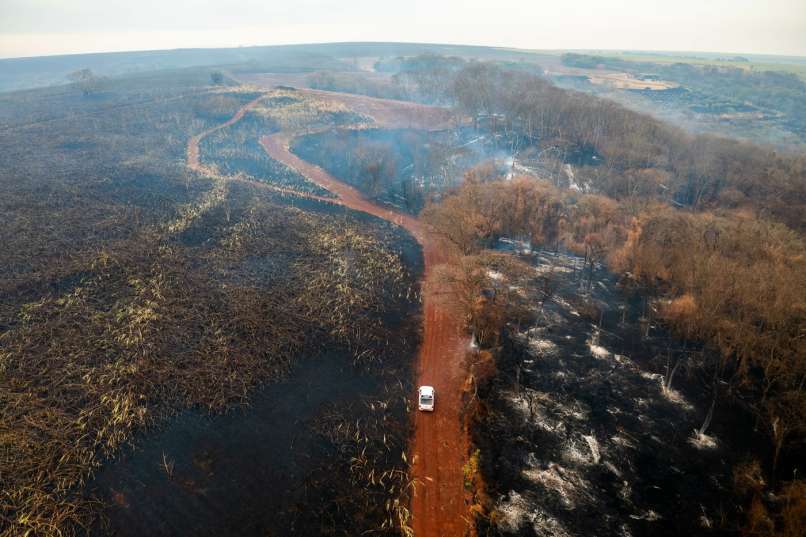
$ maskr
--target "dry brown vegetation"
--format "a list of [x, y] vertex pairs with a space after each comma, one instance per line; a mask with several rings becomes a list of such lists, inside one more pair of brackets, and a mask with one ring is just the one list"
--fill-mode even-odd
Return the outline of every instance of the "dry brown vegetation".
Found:
[[[770, 470], [773, 475], [781, 452], [798, 453], [806, 438], [806, 347], [802, 344], [806, 313], [806, 247], [801, 236], [784, 225], [734, 214], [692, 213], [657, 204], [619, 203], [606, 197], [580, 194], [526, 178], [509, 181], [479, 181], [471, 177], [463, 185], [423, 212], [425, 219], [465, 256], [466, 273], [461, 279], [476, 297], [481, 278], [473, 263], [490, 261], [477, 255], [501, 236], [521, 236], [549, 248], [564, 247], [585, 257], [591, 279], [595, 262], [604, 262], [668, 300], [660, 315], [682, 337], [704, 341], [720, 351], [721, 362], [698, 364], [729, 384], [726, 395], [749, 406], [768, 432], [774, 454]], [[495, 344], [488, 332], [499, 331], [507, 320], [500, 307], [485, 307], [482, 314], [475, 313], [473, 323], [483, 323], [487, 330], [474, 326], [488, 344]]]
[[[524, 322], [533, 316], [525, 307], [520, 297], [533, 292], [531, 278], [532, 272], [529, 265], [509, 255], [485, 251], [474, 255], [467, 255], [456, 258], [453, 262], [442, 266], [438, 277], [448, 284], [445, 288], [450, 290], [450, 299], [454, 302], [456, 311], [461, 312], [467, 330], [473, 334], [476, 340], [482, 347], [493, 348], [498, 346], [501, 333], [506, 323], [515, 323]], [[501, 285], [491, 286], [490, 271], [503, 271], [522, 286]]]
[[761, 466], [756, 459], [748, 463], [738, 466], [734, 471], [734, 484], [736, 492], [746, 499], [749, 506], [746, 512], [745, 525], [741, 533], [747, 536], [780, 537], [793, 537], [801, 535], [806, 524], [806, 484], [803, 480], [793, 481], [784, 485], [774, 499], [772, 510], [763, 499], [767, 486]]

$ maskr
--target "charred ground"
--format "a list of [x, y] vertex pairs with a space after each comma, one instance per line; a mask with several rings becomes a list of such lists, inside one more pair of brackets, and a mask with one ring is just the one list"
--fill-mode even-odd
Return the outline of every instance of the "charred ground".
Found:
[[753, 452], [766, 452], [764, 437], [754, 430], [754, 419], [745, 409], [721, 399], [710, 417], [712, 400], [702, 395], [713, 389], [712, 381], [693, 367], [698, 354], [709, 351], [673, 338], [660, 324], [643, 325], [647, 304], [636, 290], [622, 286], [616, 276], [598, 269], [589, 286], [579, 257], [542, 251], [539, 255], [520, 257], [534, 267], [532, 283], [504, 270], [495, 272], [491, 287], [513, 285], [540, 301], [539, 278], [551, 277], [554, 291], [525, 323], [510, 326], [503, 335], [495, 372], [478, 384], [477, 460], [484, 485], [480, 500], [489, 502], [489, 517], [480, 519], [480, 535], [633, 535], [732, 534], [741, 516], [741, 498], [734, 493], [733, 472]]
[[[16, 180], [3, 182], [4, 225], [1, 374], [3, 459], [2, 534], [71, 534], [90, 527], [92, 533], [137, 532], [164, 514], [160, 493], [139, 495], [141, 482], [174, 493], [174, 517], [148, 531], [168, 534], [206, 520], [197, 510], [200, 491], [211, 493], [202, 509], [209, 515], [232, 510], [224, 525], [211, 524], [211, 531], [237, 534], [275, 532], [354, 534], [369, 530], [395, 532], [406, 525], [409, 484], [404, 452], [409, 434], [406, 394], [411, 390], [411, 354], [417, 343], [418, 274], [423, 261], [413, 240], [390, 226], [304, 194], [313, 187], [274, 162], [259, 159], [246, 143], [234, 153], [223, 137], [202, 147], [202, 161], [218, 165], [221, 171], [185, 167], [187, 139], [226, 120], [263, 93], [211, 86], [205, 78], [152, 79], [146, 88], [123, 81], [102, 99], [82, 101], [80, 111], [25, 125], [13, 118], [2, 134], [4, 166]], [[273, 506], [285, 515], [270, 519], [249, 516], [264, 508], [269, 496], [235, 496], [225, 487], [238, 472], [247, 484], [250, 465], [243, 463], [254, 442], [266, 442], [268, 453], [290, 453], [276, 458], [281, 470], [268, 478]], [[252, 124], [340, 120], [343, 109], [330, 116], [315, 102], [285, 111], [290, 101], [269, 94], [236, 137], [250, 138]], [[295, 385], [296, 393], [256, 389], [286, 379], [340, 374], [344, 381], [317, 397], [305, 399], [310, 384]], [[290, 434], [290, 414], [273, 412], [298, 400], [297, 436]], [[209, 421], [205, 413], [217, 414], [248, 405], [254, 395], [256, 411], [243, 410]], [[223, 439], [216, 428], [226, 423], [244, 434]], [[69, 89], [58, 89], [48, 98], [56, 110], [61, 95], [73, 100]], [[194, 424], [199, 445], [187, 444], [188, 424]], [[295, 440], [310, 448], [308, 457], [294, 455]], [[261, 417], [277, 427], [248, 431]], [[21, 95], [15, 117], [26, 115], [26, 95]], [[88, 489], [85, 485], [102, 464], [105, 469]], [[195, 460], [198, 476], [182, 464]], [[203, 450], [218, 441], [213, 456]], [[130, 441], [143, 451], [128, 452]], [[159, 429], [158, 436], [141, 435]]]

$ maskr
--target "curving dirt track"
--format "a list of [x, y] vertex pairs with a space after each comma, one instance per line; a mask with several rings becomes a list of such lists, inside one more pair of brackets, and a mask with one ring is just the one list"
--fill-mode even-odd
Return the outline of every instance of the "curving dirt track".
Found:
[[[437, 396], [436, 413], [417, 412], [415, 419], [415, 434], [409, 451], [416, 485], [412, 506], [413, 527], [416, 537], [462, 537], [473, 532], [469, 522], [463, 471], [468, 449], [468, 437], [462, 421], [462, 388], [465, 380], [464, 361], [468, 340], [463, 334], [461, 318], [444, 298], [449, 289], [435, 276], [438, 267], [449, 260], [439, 241], [416, 217], [380, 206], [370, 201], [356, 189], [334, 178], [323, 169], [299, 158], [288, 150], [292, 134], [282, 133], [261, 137], [261, 144], [269, 156], [291, 167], [315, 183], [336, 195], [336, 200], [278, 189], [286, 193], [338, 204], [376, 216], [401, 226], [411, 233], [423, 248], [425, 271], [422, 294], [424, 306], [424, 336], [418, 359], [418, 385], [434, 385]], [[372, 117], [379, 126], [390, 128], [410, 127], [435, 129], [447, 127], [452, 120], [450, 112], [441, 108], [423, 106], [412, 103], [313, 90], [300, 90], [314, 94], [318, 98], [341, 102], [355, 111]], [[190, 169], [203, 173], [211, 173], [199, 160], [199, 142], [208, 135], [237, 122], [265, 96], [261, 96], [246, 104], [228, 121], [192, 137], [187, 144], [187, 164]]]
[[341, 103], [353, 111], [373, 118], [376, 126], [386, 128], [408, 128], [432, 130], [449, 128], [456, 119], [453, 113], [447, 108], [423, 105], [411, 102], [379, 98], [321, 90], [307, 89], [296, 91], [315, 96], [318, 100], [327, 100]]
[[190, 138], [187, 145], [186, 156], [186, 163], [189, 168], [198, 172], [211, 174], [207, 168], [201, 164], [199, 157], [199, 145], [200, 141], [210, 134], [214, 132], [232, 125], [242, 119], [245, 114], [267, 95], [260, 95], [240, 108], [230, 119], [221, 124], [206, 130]]
[[424, 315], [424, 337], [418, 360], [418, 384], [434, 385], [437, 395], [436, 413], [417, 412], [415, 419], [415, 434], [411, 448], [412, 465], [416, 486], [412, 506], [414, 532], [417, 537], [462, 537], [470, 531], [465, 500], [463, 469], [468, 447], [468, 442], [461, 415], [464, 374], [463, 362], [468, 341], [462, 336], [461, 319], [442, 298], [448, 290], [435, 277], [436, 268], [448, 260], [438, 241], [417, 218], [378, 205], [366, 199], [358, 190], [335, 179], [321, 168], [299, 158], [289, 151], [290, 134], [279, 133], [261, 138], [262, 146], [271, 157], [289, 166], [338, 196], [336, 203], [391, 221], [405, 228], [416, 238], [423, 248], [425, 267], [425, 279], [423, 287]]
[[454, 113], [448, 108], [424, 105], [408, 101], [372, 97], [361, 95], [306, 88], [308, 75], [282, 74], [239, 74], [236, 79], [242, 83], [254, 85], [266, 89], [282, 86], [294, 88], [293, 91], [313, 96], [320, 100], [331, 101], [343, 104], [352, 111], [372, 117], [375, 121], [376, 126], [384, 128], [414, 128], [431, 130], [448, 128], [456, 119]]

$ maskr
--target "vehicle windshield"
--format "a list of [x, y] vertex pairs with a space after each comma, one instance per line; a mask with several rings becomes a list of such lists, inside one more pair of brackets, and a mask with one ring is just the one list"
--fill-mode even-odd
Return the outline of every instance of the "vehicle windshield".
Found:
[[424, 395], [421, 395], [421, 401], [425, 401], [424, 402], [433, 400], [431, 395], [422, 394]]

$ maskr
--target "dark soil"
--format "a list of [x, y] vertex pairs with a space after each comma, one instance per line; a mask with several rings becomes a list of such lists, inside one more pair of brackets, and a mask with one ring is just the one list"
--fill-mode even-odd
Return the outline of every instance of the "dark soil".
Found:
[[319, 504], [322, 491], [306, 481], [332, 454], [328, 444], [310, 426], [331, 406], [351, 406], [374, 391], [371, 379], [352, 369], [349, 354], [342, 352], [302, 359], [287, 381], [264, 388], [252, 398], [250, 408], [211, 418], [201, 411], [189, 411], [175, 418], [164, 430], [137, 443], [137, 449], [129, 451], [101, 471], [90, 488], [107, 504], [108, 527], [92, 532], [97, 535], [143, 536], [196, 535], [282, 535], [307, 529], [303, 534], [319, 534], [318, 527], [325, 521], [313, 520], [301, 511], [318, 508], [304, 506], [312, 500]]

